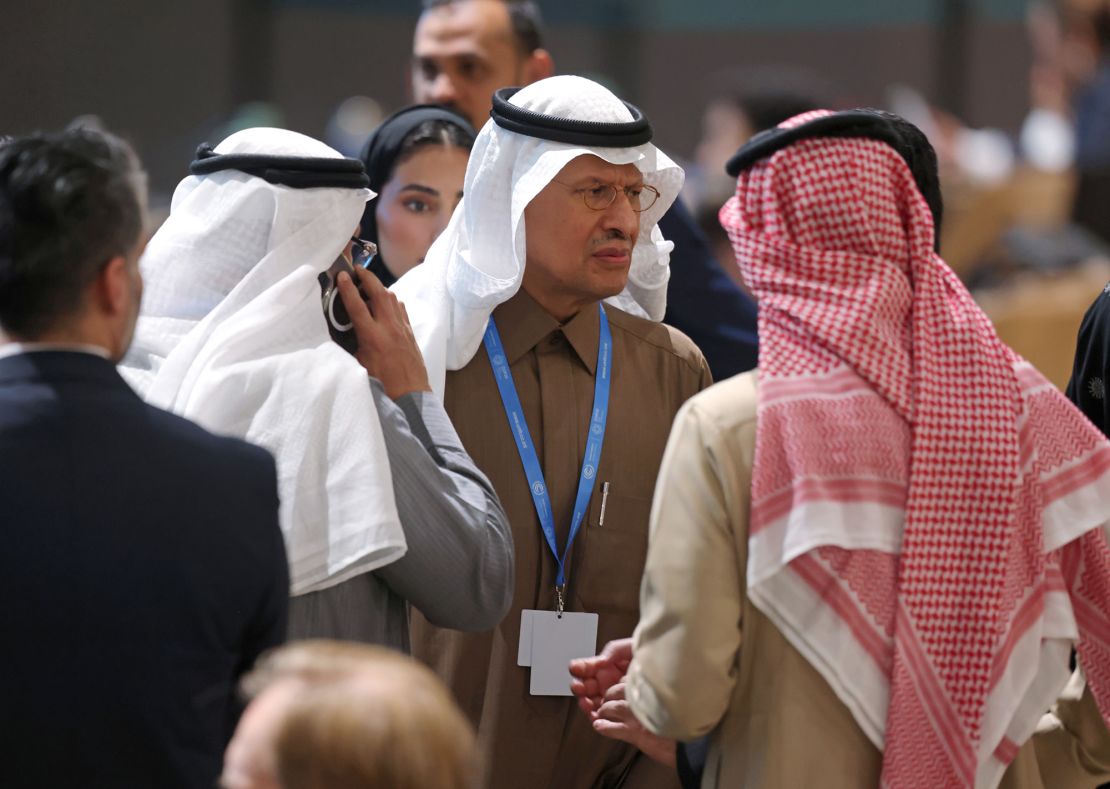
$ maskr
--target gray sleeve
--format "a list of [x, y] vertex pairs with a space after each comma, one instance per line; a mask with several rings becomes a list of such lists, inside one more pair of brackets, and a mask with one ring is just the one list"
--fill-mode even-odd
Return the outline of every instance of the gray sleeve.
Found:
[[465, 451], [439, 399], [431, 392], [411, 393], [392, 402], [376, 379], [370, 379], [388, 453], [395, 497], [408, 547], [402, 559], [374, 571], [395, 592], [406, 599], [434, 625], [461, 630], [480, 631], [494, 628], [507, 612], [512, 600], [514, 577], [513, 545], [508, 520], [489, 480], [479, 471]]

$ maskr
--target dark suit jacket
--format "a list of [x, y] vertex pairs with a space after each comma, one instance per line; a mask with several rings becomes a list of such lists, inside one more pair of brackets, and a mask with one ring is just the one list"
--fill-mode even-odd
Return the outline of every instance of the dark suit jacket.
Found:
[[40, 352], [0, 358], [0, 787], [212, 787], [240, 707], [234, 694], [237, 680], [263, 650], [283, 641], [288, 597], [287, 565], [279, 525], [275, 466], [269, 453], [238, 440], [213, 436], [192, 423], [143, 403], [105, 359], [82, 353]]
[[708, 361], [714, 380], [719, 381], [754, 368], [757, 361], [757, 312], [755, 302], [735, 284], [714, 257], [707, 241], [681, 200], [677, 200], [659, 222], [660, 229], [666, 239], [675, 242], [670, 262], [671, 273], [667, 293], [667, 306], [664, 322], [680, 330], [694, 341]]

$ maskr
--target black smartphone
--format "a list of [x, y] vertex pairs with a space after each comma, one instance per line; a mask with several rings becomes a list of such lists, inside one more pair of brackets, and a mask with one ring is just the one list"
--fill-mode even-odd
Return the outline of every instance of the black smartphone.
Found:
[[352, 237], [353, 253], [349, 259], [347, 254], [341, 253], [328, 269], [318, 275], [318, 279], [321, 289], [322, 308], [332, 339], [350, 353], [354, 354], [357, 349], [357, 342], [350, 317], [344, 305], [339, 292], [337, 278], [341, 272], [346, 271], [351, 277], [364, 301], [368, 301], [368, 297], [359, 284], [359, 280], [355, 272], [355, 266], [365, 268], [376, 252], [376, 247], [373, 243]]

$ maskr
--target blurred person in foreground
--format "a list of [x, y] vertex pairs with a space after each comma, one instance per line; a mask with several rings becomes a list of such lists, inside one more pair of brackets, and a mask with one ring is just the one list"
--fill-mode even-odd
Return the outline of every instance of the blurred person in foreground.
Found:
[[[542, 48], [542, 21], [537, 3], [527, 0], [426, 0], [414, 34], [412, 88], [416, 101], [445, 104], [464, 112], [478, 130], [488, 121], [493, 91], [502, 87], [526, 85], [555, 73], [551, 55]], [[757, 357], [756, 312], [754, 304], [723, 269], [687, 208], [677, 199], [658, 223], [663, 236], [674, 244], [671, 260], [671, 275], [667, 288], [667, 309], [663, 320], [690, 337], [704, 353], [716, 380], [753, 368]]]
[[434, 105], [416, 105], [401, 109], [382, 122], [365, 142], [361, 155], [369, 180], [369, 188], [379, 195], [366, 204], [360, 228], [361, 237], [376, 244], [379, 250], [367, 267], [387, 287], [392, 286], [400, 276], [423, 261], [429, 247], [446, 226], [461, 197], [466, 168], [475, 133], [469, 123], [454, 111]]
[[435, 388], [445, 387], [444, 402], [468, 451], [491, 480], [509, 516], [516, 550], [517, 582], [509, 614], [491, 633], [463, 634], [436, 629], [414, 616], [413, 648], [449, 685], [476, 726], [491, 787], [581, 789], [601, 785], [674, 786], [674, 775], [636, 754], [635, 749], [596, 737], [569, 697], [568, 658], [596, 653], [597, 642], [630, 635], [639, 615], [637, 592], [647, 540], [648, 510], [669, 426], [683, 401], [711, 382], [707, 363], [688, 337], [658, 322], [664, 311], [669, 249], [656, 224], [682, 187], [682, 170], [651, 142], [651, 126], [641, 112], [595, 82], [574, 76], [560, 76], [496, 94], [493, 119], [479, 134], [470, 159], [462, 202], [423, 263], [393, 286], [409, 310]]
[[[653, 504], [651, 541], [642, 588], [642, 617], [631, 643], [610, 644], [601, 658], [574, 663], [575, 688], [600, 731], [623, 739], [712, 735], [702, 787], [1093, 787], [1110, 775], [1110, 739], [1101, 710], [1109, 713], [1110, 552], [1105, 531], [1110, 515], [1110, 445], [1039, 373], [1005, 346], [935, 249], [941, 207], [934, 152], [917, 128], [885, 112], [805, 114], [751, 140], [729, 163], [738, 191], [721, 211], [744, 276], [760, 303], [761, 360], [758, 371], [729, 379], [691, 400], [676, 419]], [[1069, 680], [1072, 646], [1083, 669]]]
[[477, 789], [477, 758], [473, 730], [440, 681], [428, 669], [409, 658], [381, 648], [340, 642], [317, 640], [294, 643], [266, 655], [242, 683], [251, 700], [228, 747], [220, 786], [226, 789]]
[[233, 689], [261, 652], [285, 639], [288, 579], [280, 529], [274, 461], [266, 452], [236, 439], [216, 437], [185, 420], [143, 403], [114, 369], [130, 342], [143, 291], [138, 262], [145, 238], [145, 176], [131, 147], [108, 133], [73, 127], [63, 133], [30, 135], [0, 143], [0, 510], [5, 547], [0, 553], [1, 626], [6, 646], [0, 659], [0, 729], [3, 733], [0, 785], [15, 787], [208, 787], [219, 772], [221, 754], [240, 710]]
[[353, 237], [370, 193], [363, 164], [294, 131], [249, 128], [215, 146], [203, 146], [175, 193], [170, 216], [151, 240], [141, 262], [148, 293], [124, 370], [145, 398], [221, 432], [244, 437], [270, 449], [277, 459], [282, 522], [291, 573], [290, 638], [327, 637], [368, 642], [408, 650], [409, 603], [442, 626], [483, 631], [499, 621], [511, 600], [512, 544], [505, 516], [489, 482], [466, 455], [437, 397], [429, 392], [427, 374], [403, 307], [363, 266], [373, 246]]

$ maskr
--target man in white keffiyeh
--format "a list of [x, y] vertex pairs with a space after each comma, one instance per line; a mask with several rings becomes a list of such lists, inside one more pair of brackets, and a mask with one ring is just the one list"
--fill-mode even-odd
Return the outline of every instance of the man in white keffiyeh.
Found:
[[[424, 264], [408, 274], [391, 289], [406, 303], [414, 331], [425, 357], [433, 390], [442, 393], [445, 371], [461, 369], [475, 356], [492, 309], [515, 296], [525, 277], [526, 245], [524, 214], [527, 206], [570, 162], [584, 156], [595, 156], [616, 167], [634, 167], [637, 182], [657, 190], [656, 202], [638, 214], [634, 226], [631, 265], [623, 265], [619, 288], [598, 295], [628, 313], [659, 322], [665, 313], [671, 243], [662, 238], [657, 221], [678, 196], [684, 177], [682, 169], [651, 143], [632, 145], [628, 139], [601, 146], [552, 141], [504, 128], [492, 120], [485, 125], [472, 150], [464, 182], [462, 201], [447, 227], [428, 251]], [[579, 77], [561, 75], [522, 89], [509, 102], [541, 113], [573, 110], [568, 116], [605, 124], [631, 124], [632, 117], [626, 105], [601, 86]]]
[[[544, 49], [545, 32], [539, 5], [535, 0], [423, 0], [413, 39], [411, 86], [416, 101], [448, 105], [466, 115], [477, 130], [489, 119], [493, 92], [502, 87], [530, 84], [554, 74], [553, 54]], [[733, 263], [718, 261], [687, 208], [678, 200], [657, 221], [663, 236], [676, 244], [670, 263], [674, 274], [667, 283], [665, 322], [686, 334], [703, 351], [714, 377], [721, 378], [754, 368], [756, 361], [756, 312], [754, 302], [726, 273]]]
[[[121, 370], [147, 400], [194, 420], [213, 431], [242, 437], [268, 448], [277, 459], [283, 531], [289, 557], [292, 594], [290, 636], [349, 638], [408, 648], [407, 600], [446, 626], [482, 629], [497, 620], [505, 609], [512, 580], [511, 545], [504, 516], [489, 484], [464, 454], [436, 397], [427, 391], [427, 376], [401, 307], [370, 274], [350, 268], [351, 241], [370, 193], [361, 161], [346, 159], [320, 142], [282, 129], [252, 129], [234, 134], [214, 149], [205, 146], [175, 193], [170, 216], [150, 242], [141, 263], [147, 291], [134, 342]], [[335, 269], [343, 255], [349, 260], [337, 283], [358, 343], [354, 356], [329, 337], [329, 303], [322, 308], [322, 273]], [[369, 309], [357, 296], [350, 278], [357, 275], [369, 298]]]
[[[630, 633], [638, 614], [636, 591], [646, 544], [648, 506], [669, 424], [683, 401], [709, 383], [708, 365], [688, 337], [662, 324], [670, 245], [658, 233], [657, 220], [677, 196], [683, 177], [681, 169], [650, 143], [651, 128], [642, 114], [596, 82], [565, 75], [496, 94], [492, 116], [478, 135], [467, 171], [462, 202], [424, 261], [393, 286], [408, 308], [435, 387], [445, 387], [445, 404], [469, 452], [493, 483], [512, 523], [519, 581], [510, 613], [495, 632], [473, 636], [441, 631], [414, 617], [413, 650], [444, 677], [478, 727], [491, 787], [583, 789], [618, 781], [631, 770], [645, 786], [673, 786], [673, 774], [637, 756], [634, 748], [597, 737], [585, 721], [576, 719], [571, 698], [541, 692], [569, 693], [565, 659], [548, 684], [541, 663], [551, 654], [537, 646], [534, 663], [517, 661], [540, 637], [539, 628], [522, 633], [522, 617], [551, 615], [562, 604], [566, 621], [593, 621], [597, 637], [605, 640]], [[585, 653], [596, 650], [593, 631], [587, 631]]]

